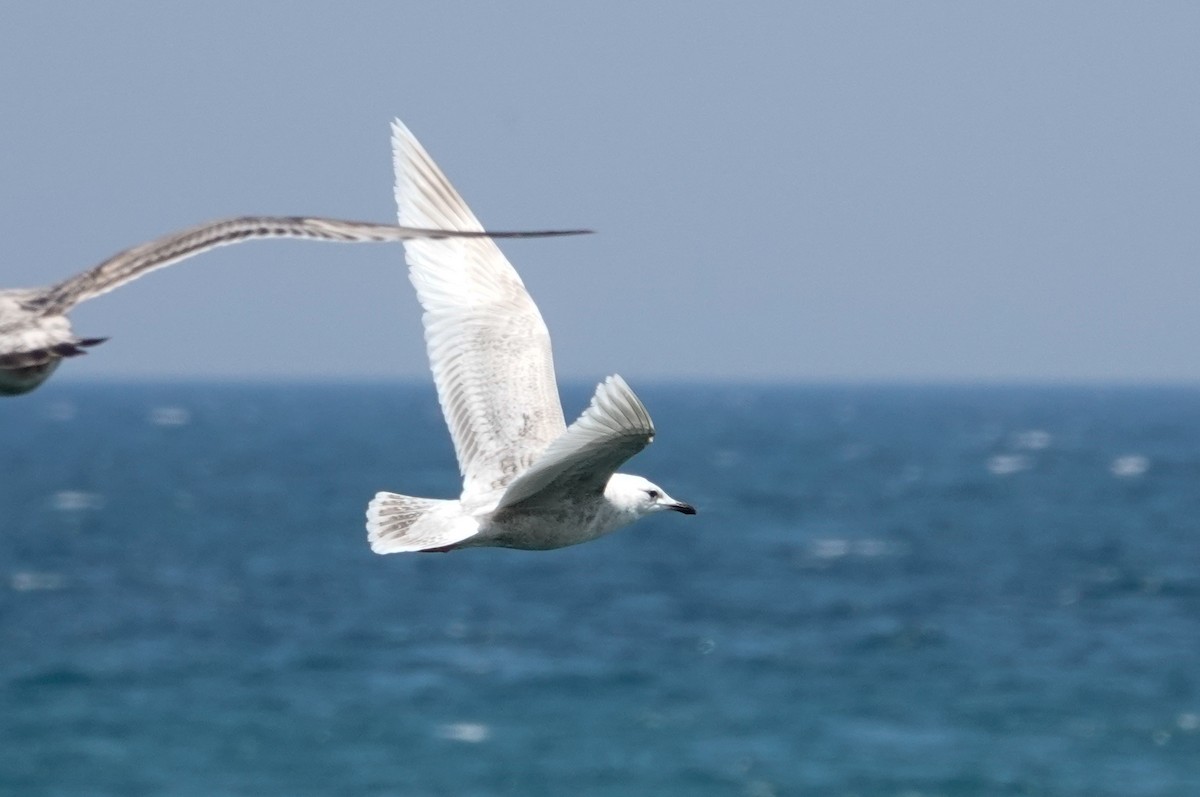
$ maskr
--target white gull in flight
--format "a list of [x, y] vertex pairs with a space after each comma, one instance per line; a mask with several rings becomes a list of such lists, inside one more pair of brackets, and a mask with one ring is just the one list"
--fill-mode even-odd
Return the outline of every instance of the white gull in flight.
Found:
[[78, 303], [110, 291], [149, 272], [186, 259], [216, 247], [264, 238], [294, 238], [347, 243], [406, 241], [420, 238], [471, 237], [538, 237], [586, 232], [580, 231], [508, 232], [468, 232], [430, 230], [325, 218], [263, 216], [230, 218], [178, 231], [121, 252], [93, 268], [47, 288], [0, 290], [0, 397], [27, 393], [42, 384], [66, 357], [84, 354], [86, 348], [103, 342], [106, 338], [78, 338], [73, 332], [66, 314]]
[[[696, 510], [642, 477], [614, 471], [653, 440], [654, 428], [645, 407], [621, 377], [612, 375], [599, 385], [589, 407], [569, 428], [565, 424], [554, 374], [549, 333], [522, 280], [492, 240], [406, 241], [410, 276], [424, 310], [425, 339], [441, 406], [451, 434], [465, 485], [458, 500], [425, 499], [380, 491], [367, 507], [367, 531], [372, 550], [379, 554], [490, 546], [537, 550], [553, 549], [589, 541], [662, 509], [694, 515]], [[463, 230], [482, 230], [481, 224], [408, 129], [396, 120], [392, 131], [400, 223]]]

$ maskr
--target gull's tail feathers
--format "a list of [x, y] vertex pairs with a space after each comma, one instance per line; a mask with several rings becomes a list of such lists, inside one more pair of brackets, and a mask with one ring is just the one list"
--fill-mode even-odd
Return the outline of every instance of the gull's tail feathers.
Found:
[[378, 554], [448, 550], [477, 533], [479, 529], [479, 521], [464, 512], [459, 501], [418, 498], [380, 491], [369, 504], [366, 515], [367, 521], [368, 540], [373, 551]]

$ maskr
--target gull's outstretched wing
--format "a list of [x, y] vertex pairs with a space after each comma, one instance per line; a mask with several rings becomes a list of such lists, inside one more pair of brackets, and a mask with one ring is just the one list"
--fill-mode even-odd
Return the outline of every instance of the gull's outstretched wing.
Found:
[[553, 441], [537, 461], [510, 484], [498, 503], [497, 509], [576, 501], [582, 496], [602, 493], [609, 479], [619, 466], [650, 443], [654, 435], [654, 427], [646, 408], [620, 376], [614, 374], [599, 385], [588, 408], [560, 437]]
[[105, 338], [81, 338], [73, 335], [66, 313], [79, 302], [106, 293], [146, 273], [176, 263], [213, 248], [251, 240], [271, 238], [295, 238], [335, 242], [383, 242], [454, 237], [540, 237], [588, 232], [584, 231], [494, 232], [427, 230], [390, 225], [310, 217], [239, 217], [205, 224], [177, 232], [123, 251], [85, 272], [45, 289], [16, 289], [0, 291], [0, 395], [17, 395], [34, 389], [49, 376], [62, 358], [84, 353], [85, 348], [102, 342]]
[[151, 271], [167, 266], [214, 248], [250, 240], [274, 238], [295, 238], [336, 242], [385, 242], [467, 236], [514, 237], [539, 237], [580, 233], [584, 231], [494, 232], [473, 231], [466, 233], [313, 217], [252, 217], [220, 220], [179, 231], [123, 251], [94, 267], [47, 289], [35, 302], [42, 315], [62, 314], [79, 302], [101, 295]]
[[[409, 240], [404, 247], [411, 277], [423, 309], [427, 348], [441, 406], [452, 437], [464, 481], [463, 500], [468, 506], [494, 495], [528, 467], [566, 429], [555, 379], [548, 329], [515, 270], [492, 240], [446, 240], [440, 241]], [[399, 219], [402, 224], [460, 230], [483, 230], [478, 220], [414, 136], [398, 120], [393, 123], [393, 146]]]

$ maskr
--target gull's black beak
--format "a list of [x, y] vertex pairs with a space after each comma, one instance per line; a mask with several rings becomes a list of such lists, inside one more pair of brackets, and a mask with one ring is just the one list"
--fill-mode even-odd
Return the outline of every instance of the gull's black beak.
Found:
[[673, 502], [675, 503], [668, 504], [666, 508], [688, 515], [694, 515], [698, 512], [693, 506], [684, 502]]

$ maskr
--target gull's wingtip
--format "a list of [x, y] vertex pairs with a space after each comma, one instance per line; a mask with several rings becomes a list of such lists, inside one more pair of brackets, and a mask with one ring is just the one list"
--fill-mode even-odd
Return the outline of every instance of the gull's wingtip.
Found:
[[480, 234], [480, 237], [527, 238], [556, 237], [585, 235], [594, 234], [595, 231], [590, 229], [571, 229], [569, 230], [550, 230], [536, 231], [494, 232], [489, 231]]
[[394, 161], [398, 162], [404, 152], [407, 150], [421, 147], [412, 131], [398, 118], [394, 118], [391, 123], [391, 140]]
[[414, 139], [412, 132], [398, 117], [394, 117], [391, 123], [391, 130], [393, 142], [405, 139]]
[[613, 373], [604, 379], [602, 385], [614, 387], [621, 390], [632, 392], [627, 382], [618, 373]]
[[393, 162], [398, 179], [403, 172], [403, 162], [406, 156], [406, 152], [419, 145], [415, 137], [406, 125], [398, 118], [394, 118], [391, 124], [391, 138]]
[[394, 118], [391, 123], [394, 177], [394, 194], [398, 209], [398, 219], [402, 225], [424, 229], [444, 229], [473, 233], [479, 237], [509, 239], [559, 237], [594, 234], [594, 230], [586, 228], [557, 230], [515, 231], [486, 231], [448, 181], [428, 153], [400, 118]]
[[652, 440], [655, 433], [653, 423], [646, 408], [640, 399], [624, 379], [618, 374], [614, 373], [606, 378], [596, 389], [591, 407], [604, 411], [615, 417], [619, 417], [632, 428], [644, 430]]

